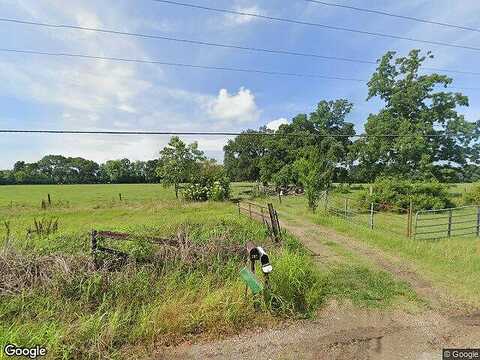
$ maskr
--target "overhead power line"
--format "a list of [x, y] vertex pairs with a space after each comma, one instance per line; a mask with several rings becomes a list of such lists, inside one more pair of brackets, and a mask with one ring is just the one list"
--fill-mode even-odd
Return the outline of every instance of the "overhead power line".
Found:
[[343, 8], [360, 12], [369, 13], [391, 17], [407, 20], [423, 23], [435, 25], [456, 29], [472, 31], [476, 32], [480, 32], [480, 29], [475, 28], [466, 26], [447, 23], [415, 17], [396, 14], [384, 11], [364, 8], [353, 6], [323, 1], [315, 0], [304, 0], [308, 2], [331, 7]]
[[[103, 60], [133, 63], [151, 64], [167, 66], [199, 69], [236, 72], [245, 73], [251, 73], [276, 76], [283, 76], [305, 78], [318, 78], [328, 80], [347, 81], [365, 83], [369, 80], [347, 77], [333, 76], [318, 74], [284, 72], [256, 69], [221, 66], [212, 66], [192, 64], [186, 63], [168, 62], [156, 60], [151, 60], [128, 58], [114, 57], [98, 56], [81, 54], [58, 52], [50, 52], [30, 50], [14, 49], [0, 48], [0, 52], [14, 53], [36, 55], [58, 57], [66, 57], [96, 60]], [[446, 89], [455, 90], [480, 90], [480, 88], [470, 87], [446, 87]]]
[[[181, 38], [151, 34], [137, 33], [97, 28], [79, 26], [63, 24], [53, 24], [41, 22], [26, 21], [17, 19], [0, 18], [0, 22], [8, 22], [25, 25], [39, 26], [49, 28], [61, 28], [85, 31], [89, 31], [103, 33], [152, 39], [169, 41], [203, 46], [207, 46], [254, 52], [305, 57], [327, 60], [348, 62], [350, 63], [371, 64], [375, 65], [378, 62], [371, 60], [367, 60], [343, 57], [331, 56], [292, 50], [272, 49], [238, 45], [204, 41], [191, 39]], [[448, 69], [429, 67], [423, 67], [427, 70], [439, 71], [470, 75], [480, 75], [480, 72], [476, 72], [464, 70]]]
[[295, 19], [279, 17], [269, 16], [250, 12], [219, 8], [181, 2], [168, 0], [151, 0], [156, 2], [173, 5], [210, 11], [229, 14], [253, 17], [267, 20], [309, 26], [331, 30], [341, 31], [353, 33], [357, 33], [365, 35], [395, 39], [400, 40], [404, 40], [427, 44], [472, 50], [476, 51], [480, 51], [480, 48], [471, 46], [452, 43], [414, 38], [384, 33], [375, 32], [357, 29], [324, 24]]
[[220, 66], [212, 66], [184, 63], [172, 62], [168, 62], [153, 60], [133, 59], [129, 58], [111, 57], [98, 56], [69, 53], [61, 53], [37, 51], [0, 48], [0, 52], [20, 53], [25, 54], [40, 55], [60, 57], [69, 57], [89, 59], [117, 61], [136, 63], [153, 64], [176, 67], [190, 68], [225, 71], [262, 74], [266, 75], [285, 76], [307, 78], [317, 78], [329, 80], [351, 81], [364, 83], [369, 80], [355, 78], [314, 74], [286, 72], [275, 71], [256, 69]]
[[[173, 135], [196, 136], [236, 136], [240, 135], [263, 136], [304, 136], [309, 135], [317, 137], [351, 138], [385, 137], [390, 138], [413, 137], [417, 134], [411, 135], [379, 134], [374, 134], [370, 135], [366, 134], [349, 135], [341, 134], [328, 134], [324, 135], [320, 134], [300, 133], [281, 134], [274, 132], [269, 133], [263, 132], [237, 132], [233, 131], [219, 132], [186, 132], [164, 131], [126, 131], [104, 130], [39, 130], [17, 129], [0, 129], [0, 133], [33, 134], [63, 134], [86, 135], [92, 135], [96, 134], [101, 135]], [[429, 138], [441, 137], [449, 134], [430, 134], [422, 135], [420, 137]]]

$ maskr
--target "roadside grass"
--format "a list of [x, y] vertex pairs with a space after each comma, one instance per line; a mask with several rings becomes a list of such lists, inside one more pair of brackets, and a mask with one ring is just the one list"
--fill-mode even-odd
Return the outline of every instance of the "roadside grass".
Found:
[[381, 228], [372, 230], [364, 225], [360, 225], [326, 213], [320, 209], [314, 214], [306, 208], [306, 200], [301, 196], [294, 197], [283, 197], [281, 206], [276, 198], [271, 198], [281, 215], [285, 216], [289, 219], [319, 224], [336, 230], [354, 239], [365, 242], [378, 248], [393, 256], [399, 257], [412, 263], [416, 269], [439, 286], [447, 289], [452, 295], [460, 300], [476, 305], [480, 304], [478, 296], [480, 292], [480, 243], [478, 238], [472, 237], [462, 237], [429, 241], [409, 239], [404, 236], [391, 233]]
[[[125, 359], [141, 348], [149, 354], [156, 346], [177, 344], [187, 340], [228, 336], [249, 328], [272, 326], [287, 319], [313, 318], [319, 308], [332, 298], [368, 307], [389, 307], [401, 299], [416, 302], [412, 290], [385, 273], [358, 262], [348, 266], [317, 266], [296, 238], [287, 234], [282, 246], [272, 246], [264, 226], [240, 215], [231, 203], [189, 203], [175, 199], [173, 191], [157, 185], [124, 185], [120, 187], [103, 185], [53, 187], [41, 186], [0, 187], [0, 222], [9, 221], [11, 230], [7, 241], [5, 232], [0, 231], [3, 242], [0, 252], [0, 344], [13, 343], [24, 346], [43, 345], [48, 349], [48, 358]], [[94, 270], [91, 262], [88, 232], [93, 229], [133, 232], [141, 241], [142, 236], [176, 237], [181, 232], [190, 244], [205, 245], [207, 255], [195, 258], [184, 252], [168, 261], [138, 261], [134, 259], [156, 259], [158, 248], [134, 242], [127, 245], [112, 242], [108, 244], [132, 254], [132, 261], [112, 271], [105, 268]], [[247, 264], [244, 254], [229, 253], [226, 257], [221, 251], [229, 245], [242, 247], [247, 240], [266, 246], [274, 269], [270, 277], [271, 293], [258, 312], [254, 310], [252, 295], [245, 296], [245, 287], [237, 272]], [[59, 218], [59, 230], [49, 235], [26, 234], [36, 218]], [[42, 211], [38, 199], [46, 192], [51, 194], [53, 205]], [[121, 187], [123, 200], [114, 200]], [[260, 280], [264, 275], [257, 269], [257, 276]]]

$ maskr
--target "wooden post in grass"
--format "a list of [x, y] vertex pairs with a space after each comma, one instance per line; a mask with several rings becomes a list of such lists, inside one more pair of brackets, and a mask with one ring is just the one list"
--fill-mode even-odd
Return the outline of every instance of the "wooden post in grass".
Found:
[[247, 204], [249, 205], [249, 215], [251, 219], [252, 217], [251, 203]]
[[329, 189], [325, 190], [324, 197], [325, 195], [325, 211], [328, 211], [328, 190]]
[[122, 201], [122, 194], [121, 193], [117, 194], [119, 195], [119, 200]]
[[480, 236], [480, 206], [477, 206], [477, 224], [476, 233], [477, 237]]
[[374, 227], [374, 203], [372, 202], [370, 206], [370, 228], [373, 229]]
[[270, 221], [275, 241], [278, 241], [280, 233], [278, 223], [278, 218], [274, 209], [272, 203], [268, 203], [268, 208], [270, 217]]
[[49, 193], [47, 194], [48, 202], [49, 206], [51, 206], [51, 197]]
[[344, 214], [346, 220], [348, 216], [348, 200], [346, 197], [344, 200]]
[[96, 270], [98, 268], [97, 259], [97, 232], [96, 230], [92, 230], [91, 235], [91, 249], [94, 265]]
[[240, 201], [237, 202], [238, 208], [238, 214], [241, 215], [241, 212]]
[[448, 218], [448, 231], [447, 233], [448, 237], [451, 237], [452, 225], [452, 211], [450, 208]]

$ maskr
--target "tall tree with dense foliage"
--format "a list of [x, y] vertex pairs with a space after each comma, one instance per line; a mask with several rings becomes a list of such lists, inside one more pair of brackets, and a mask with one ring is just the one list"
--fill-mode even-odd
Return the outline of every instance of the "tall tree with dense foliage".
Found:
[[185, 182], [190, 182], [193, 177], [200, 171], [200, 163], [206, 159], [203, 152], [198, 149], [198, 144], [195, 142], [187, 145], [177, 136], [171, 138], [167, 146], [160, 151], [160, 156], [157, 169], [157, 174], [161, 183], [165, 186], [174, 186], [177, 199], [179, 184]]
[[234, 139], [229, 141], [224, 147], [224, 161], [225, 171], [232, 180], [239, 181], [257, 181], [260, 177], [260, 160], [263, 156], [265, 152], [265, 147], [264, 143], [265, 137], [263, 134], [274, 133], [265, 127], [261, 127], [258, 131], [249, 129], [243, 132]]
[[[357, 172], [370, 181], [381, 175], [409, 177], [415, 179], [438, 178], [442, 180], [442, 174], [448, 174], [448, 167], [460, 170], [465, 165], [478, 162], [479, 152], [480, 120], [475, 123], [466, 121], [463, 115], [457, 112], [458, 106], [468, 106], [468, 98], [460, 93], [441, 90], [452, 83], [452, 79], [447, 76], [438, 74], [423, 74], [422, 69], [423, 62], [433, 57], [430, 53], [422, 56], [419, 50], [412, 50], [406, 57], [396, 57], [396, 52], [388, 52], [379, 60], [377, 68], [368, 83], [369, 90], [368, 99], [377, 97], [384, 101], [384, 106], [378, 113], [369, 115], [365, 126], [366, 137], [358, 140], [355, 147], [358, 155], [358, 167]], [[386, 134], [391, 137], [382, 136]]]
[[354, 125], [345, 120], [354, 105], [343, 98], [335, 101], [319, 101], [316, 110], [309, 115], [301, 114], [296, 116], [290, 124], [281, 125], [275, 135], [268, 137], [265, 141], [265, 155], [260, 162], [260, 174], [263, 182], [273, 182], [280, 186], [286, 183], [299, 183], [299, 178], [293, 165], [297, 159], [304, 157], [306, 152], [310, 152], [311, 148], [322, 149], [325, 155], [331, 146], [335, 146], [335, 166], [331, 174], [332, 179], [341, 168], [349, 167], [348, 158], [349, 149], [352, 144], [350, 137], [355, 135]]

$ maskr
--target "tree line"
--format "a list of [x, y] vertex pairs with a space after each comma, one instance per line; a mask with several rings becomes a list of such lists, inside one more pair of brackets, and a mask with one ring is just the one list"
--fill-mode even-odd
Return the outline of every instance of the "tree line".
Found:
[[17, 161], [12, 170], [6, 170], [0, 171], [0, 184], [6, 185], [11, 184], [82, 184], [105, 183], [154, 183], [160, 181], [157, 173], [158, 161], [157, 159], [146, 161], [130, 161], [129, 159], [109, 160], [102, 164], [79, 157], [67, 157], [60, 155], [47, 155], [37, 162], [27, 163], [23, 161]]
[[234, 181], [260, 181], [278, 186], [299, 185], [305, 189], [307, 197], [314, 204], [320, 190], [328, 188], [332, 182], [353, 183], [371, 182], [380, 177], [399, 177], [411, 180], [437, 180], [441, 182], [471, 182], [480, 180], [480, 120], [471, 123], [456, 111], [458, 107], [468, 106], [468, 97], [459, 92], [446, 91], [453, 80], [446, 75], [426, 73], [422, 68], [425, 61], [433, 56], [429, 53], [423, 54], [418, 50], [412, 50], [406, 57], [397, 56], [395, 52], [388, 52], [381, 58], [368, 83], [368, 102], [374, 98], [383, 102], [383, 107], [376, 113], [370, 114], [365, 123], [363, 132], [366, 136], [355, 139], [356, 132], [353, 123], [346, 121], [354, 106], [347, 99], [321, 100], [311, 114], [299, 114], [275, 131], [262, 127], [258, 130], [250, 129], [228, 142], [224, 149], [224, 169], [205, 157], [196, 144], [185, 144], [177, 137], [173, 137], [156, 159], [147, 161], [111, 160], [101, 164], [78, 157], [74, 158], [57, 155], [49, 155], [34, 163], [18, 161], [11, 170], [0, 171], [0, 184], [149, 183], [161, 182], [166, 185], [174, 185], [177, 192], [179, 183], [198, 181], [198, 177], [217, 181], [225, 176]]
[[380, 177], [399, 177], [411, 180], [437, 180], [441, 182], [470, 182], [480, 180], [480, 120], [471, 123], [456, 111], [458, 107], [468, 106], [468, 97], [459, 92], [451, 92], [445, 89], [453, 80], [447, 76], [438, 74], [429, 74], [422, 70], [423, 63], [433, 56], [429, 53], [423, 54], [418, 50], [412, 50], [407, 56], [401, 57], [394, 52], [388, 52], [377, 62], [377, 66], [368, 83], [368, 102], [374, 98], [383, 102], [383, 107], [376, 113], [368, 115], [363, 132], [366, 136], [355, 139], [354, 125], [346, 120], [354, 105], [346, 99], [320, 101], [312, 113], [296, 115], [289, 124], [282, 125], [275, 132], [264, 127], [257, 130], [247, 130], [224, 146], [224, 164], [227, 174], [235, 181], [260, 181], [281, 186], [296, 184], [303, 186], [307, 192], [328, 188], [331, 182], [363, 183], [371, 182]]

